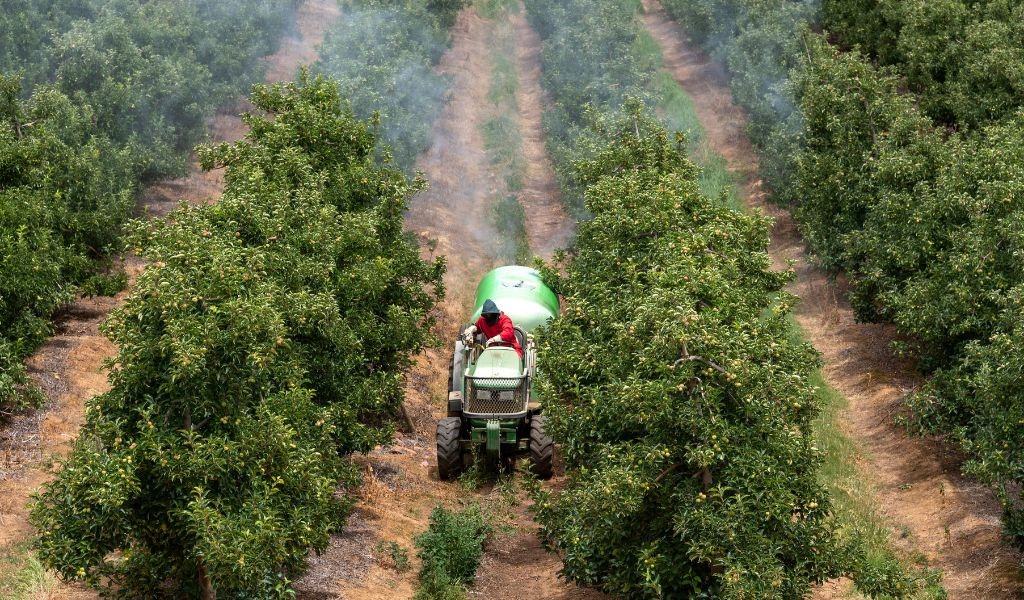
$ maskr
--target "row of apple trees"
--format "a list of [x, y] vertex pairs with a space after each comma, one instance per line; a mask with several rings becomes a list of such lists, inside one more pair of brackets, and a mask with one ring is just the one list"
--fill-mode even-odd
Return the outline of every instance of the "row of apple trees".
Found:
[[38, 498], [30, 517], [39, 530], [38, 557], [65, 578], [84, 581], [118, 598], [293, 598], [290, 582], [303, 572], [308, 549], [323, 550], [349, 514], [359, 476], [345, 456], [386, 442], [392, 433], [388, 423], [402, 399], [401, 377], [413, 354], [429, 342], [430, 309], [442, 294], [443, 262], [424, 262], [402, 225], [408, 199], [420, 186], [395, 167], [376, 159], [377, 125], [355, 117], [335, 82], [303, 74], [299, 82], [256, 87], [251, 99], [256, 111], [244, 118], [251, 131], [242, 142], [199, 148], [204, 168], [226, 167], [226, 190], [217, 204], [180, 208], [167, 219], [135, 223], [129, 240], [150, 263], [123, 306], [115, 311], [103, 329], [119, 349], [110, 374], [111, 390], [87, 402], [87, 421], [71, 453]]
[[[930, 379], [910, 400], [914, 423], [924, 430], [947, 434], [969, 452], [965, 469], [995, 486], [1004, 501], [1008, 533], [1024, 544], [1024, 514], [1019, 493], [1024, 454], [1018, 442], [1024, 432], [1024, 358], [1020, 320], [1024, 290], [1024, 169], [1024, 4], [999, 0], [926, 2], [827, 0], [820, 15], [801, 3], [736, 0], [667, 0], [666, 7], [728, 66], [736, 100], [750, 112], [752, 138], [764, 152], [765, 175], [780, 200], [791, 203], [806, 239], [824, 267], [848, 272], [852, 285], [851, 300], [861, 320], [894, 322]], [[812, 34], [807, 24], [822, 23], [827, 35]], [[766, 92], [750, 94], [752, 82]]]
[[586, 207], [593, 218], [580, 224], [574, 253], [543, 274], [564, 298], [564, 312], [543, 335], [541, 346], [546, 365], [540, 383], [552, 434], [560, 444], [569, 478], [563, 490], [538, 499], [537, 517], [547, 538], [562, 553], [567, 577], [624, 597], [796, 598], [806, 596], [813, 583], [854, 570], [853, 552], [835, 540], [828, 493], [817, 480], [821, 454], [813, 445], [811, 423], [820, 409], [811, 376], [819, 363], [814, 349], [790, 334], [789, 311], [794, 298], [781, 290], [791, 274], [771, 271], [767, 250], [769, 223], [762, 217], [740, 213], [699, 193], [696, 168], [687, 160], [682, 140], [674, 140], [635, 102], [620, 116], [594, 116], [593, 131], [608, 142], [575, 166], [573, 175], [586, 190]]
[[273, 50], [290, 20], [296, 2], [271, 0], [182, 2], [162, 0], [140, 3], [123, 0], [11, 0], [0, 10], [0, 412], [6, 412], [35, 398], [21, 362], [51, 332], [50, 316], [79, 292], [109, 294], [118, 282], [101, 277], [111, 252], [120, 248], [120, 233], [142, 184], [155, 178], [183, 173], [191, 148], [204, 134], [204, 120], [219, 106], [243, 93], [261, 74], [260, 58]]

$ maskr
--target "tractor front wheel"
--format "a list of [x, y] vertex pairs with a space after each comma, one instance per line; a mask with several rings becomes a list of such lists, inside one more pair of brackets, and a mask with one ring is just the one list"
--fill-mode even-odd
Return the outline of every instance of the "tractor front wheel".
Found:
[[531, 470], [539, 479], [550, 479], [553, 473], [553, 465], [554, 443], [552, 438], [545, 431], [546, 417], [537, 415], [532, 417], [530, 424], [530, 445]]
[[461, 419], [457, 417], [449, 417], [440, 420], [437, 425], [436, 440], [438, 471], [440, 480], [447, 480], [455, 478], [463, 470], [463, 460], [460, 442], [461, 424]]

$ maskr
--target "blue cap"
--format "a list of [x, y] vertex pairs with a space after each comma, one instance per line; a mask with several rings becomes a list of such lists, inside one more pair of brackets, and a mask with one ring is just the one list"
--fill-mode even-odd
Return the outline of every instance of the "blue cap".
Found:
[[484, 302], [481, 312], [482, 315], [493, 314], [499, 314], [500, 312], [496, 304], [491, 300], [489, 299]]

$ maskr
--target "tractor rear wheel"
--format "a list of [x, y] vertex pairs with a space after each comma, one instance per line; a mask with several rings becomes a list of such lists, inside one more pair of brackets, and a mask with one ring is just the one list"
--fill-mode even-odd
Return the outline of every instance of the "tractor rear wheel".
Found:
[[440, 480], [447, 480], [455, 478], [463, 470], [463, 459], [460, 441], [461, 425], [461, 419], [457, 417], [449, 417], [440, 420], [437, 425], [436, 440], [438, 471]]
[[553, 464], [554, 444], [553, 440], [547, 433], [545, 429], [546, 417], [537, 415], [532, 417], [530, 424], [530, 441], [529, 445], [531, 462], [531, 470], [539, 479], [549, 479], [553, 473]]

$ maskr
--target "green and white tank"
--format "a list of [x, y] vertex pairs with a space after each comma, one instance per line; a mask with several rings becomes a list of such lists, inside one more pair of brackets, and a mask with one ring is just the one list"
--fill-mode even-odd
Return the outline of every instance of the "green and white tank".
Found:
[[511, 318], [513, 324], [519, 327], [525, 332], [530, 333], [539, 326], [554, 318], [559, 313], [559, 303], [556, 294], [543, 283], [539, 272], [532, 268], [521, 266], [505, 266], [493, 270], [484, 276], [477, 288], [474, 312], [470, 322], [475, 322], [480, 315], [483, 303], [488, 299], [493, 300], [501, 311]]

